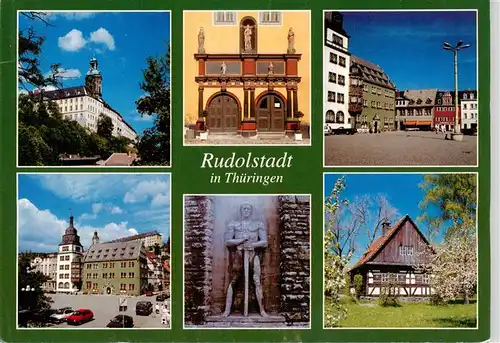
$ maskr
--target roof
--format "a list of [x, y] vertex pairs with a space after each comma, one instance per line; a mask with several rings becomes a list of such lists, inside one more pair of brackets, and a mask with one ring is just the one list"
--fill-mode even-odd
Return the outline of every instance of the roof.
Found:
[[142, 243], [139, 241], [132, 241], [130, 242], [104, 243], [92, 245], [89, 249], [85, 255], [84, 262], [112, 261], [119, 260], [136, 260], [139, 258], [142, 246]]
[[344, 29], [343, 24], [343, 15], [339, 12], [325, 11], [324, 14], [324, 22], [325, 28], [329, 28], [335, 32], [336, 32], [348, 38], [350, 38], [350, 37]]
[[[437, 89], [424, 89], [420, 90], [408, 90], [404, 91], [404, 96], [408, 98], [409, 99], [414, 101], [414, 103], [410, 103], [412, 107], [420, 106], [424, 107], [428, 106], [432, 106], [435, 104]], [[420, 104], [419, 105], [418, 100], [422, 100]]]
[[362, 79], [367, 82], [376, 84], [381, 85], [388, 88], [395, 88], [394, 84], [390, 80], [387, 74], [383, 70], [380, 66], [368, 61], [364, 60], [357, 56], [351, 54], [351, 66], [358, 66]]
[[136, 160], [137, 156], [137, 154], [120, 153], [113, 153], [104, 163], [103, 165], [108, 166], [129, 166]]
[[76, 86], [74, 87], [62, 88], [50, 91], [43, 91], [43, 93], [44, 97], [49, 99], [50, 100], [54, 100], [68, 98], [81, 96], [88, 95], [90, 96], [90, 94], [86, 88], [85, 86]]
[[422, 237], [426, 244], [430, 244], [425, 237], [420, 231], [416, 225], [410, 217], [406, 214], [399, 219], [386, 233], [377, 239], [369, 246], [360, 259], [356, 264], [348, 270], [351, 271], [358, 268], [368, 262], [372, 260], [377, 254], [386, 244], [401, 227], [404, 222], [408, 220], [411, 221], [417, 230], [417, 231]]
[[144, 233], [136, 235], [125, 237], [118, 239], [107, 242], [109, 243], [124, 242], [137, 240], [148, 237], [149, 236], [160, 235], [162, 235], [155, 230], [153, 231]]

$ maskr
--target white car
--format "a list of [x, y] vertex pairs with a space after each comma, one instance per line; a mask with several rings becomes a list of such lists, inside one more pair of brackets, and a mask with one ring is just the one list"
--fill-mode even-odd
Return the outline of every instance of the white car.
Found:
[[74, 313], [76, 311], [72, 308], [70, 307], [66, 307], [58, 310], [53, 314], [50, 317], [51, 321], [54, 322], [60, 323], [65, 321], [67, 317]]
[[328, 125], [324, 125], [324, 134], [327, 135], [331, 135], [333, 133], [331, 127]]

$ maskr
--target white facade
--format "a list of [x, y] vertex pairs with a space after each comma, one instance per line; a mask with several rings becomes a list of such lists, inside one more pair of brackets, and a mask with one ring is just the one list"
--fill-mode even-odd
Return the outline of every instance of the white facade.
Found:
[[342, 128], [347, 129], [352, 128], [351, 117], [349, 114], [349, 91], [350, 79], [349, 75], [351, 61], [348, 51], [348, 37], [341, 33], [337, 32], [330, 28], [326, 28], [326, 36], [324, 42], [323, 71], [323, 105], [324, 121], [332, 130]]
[[57, 253], [48, 254], [48, 255], [44, 257], [37, 257], [33, 259], [30, 264], [35, 272], [39, 272], [46, 276], [51, 278], [41, 286], [47, 291], [56, 289], [57, 265]]
[[99, 116], [101, 113], [111, 118], [113, 125], [113, 136], [123, 136], [135, 142], [137, 138], [137, 134], [126, 124], [121, 116], [110, 108], [105, 106], [103, 102], [83, 93], [80, 96], [65, 98], [54, 100], [57, 104], [64, 118], [76, 121], [82, 126], [93, 132], [97, 132], [97, 125]]
[[477, 97], [475, 92], [464, 92], [462, 96], [461, 103], [461, 129], [477, 129], [478, 123], [478, 104]]
[[83, 254], [83, 250], [81, 246], [74, 244], [67, 244], [65, 245], [60, 245], [59, 248], [57, 260], [57, 267], [56, 290], [57, 292], [70, 293], [77, 291], [76, 287], [71, 281], [71, 262], [77, 262], [81, 263]]

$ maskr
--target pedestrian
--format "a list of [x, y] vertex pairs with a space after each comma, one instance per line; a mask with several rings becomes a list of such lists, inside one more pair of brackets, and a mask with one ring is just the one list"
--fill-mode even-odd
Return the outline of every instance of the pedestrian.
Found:
[[160, 312], [159, 304], [157, 303], [156, 302], [155, 309], [156, 314], [159, 314]]

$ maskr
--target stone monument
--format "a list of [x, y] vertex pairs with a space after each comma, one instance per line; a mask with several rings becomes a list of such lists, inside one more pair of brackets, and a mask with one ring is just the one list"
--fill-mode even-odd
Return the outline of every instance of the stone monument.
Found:
[[287, 53], [290, 54], [295, 54], [296, 51], [294, 47], [294, 33], [292, 28], [290, 27], [287, 38], [288, 38], [288, 46]]
[[247, 24], [245, 27], [244, 34], [244, 50], [245, 52], [249, 52], [252, 51], [252, 41], [251, 43], [252, 37], [252, 30], [250, 26], [250, 25]]
[[205, 38], [203, 26], [202, 28], [201, 26], [199, 31], [198, 38], [198, 54], [204, 54], [205, 52], [204, 44]]

